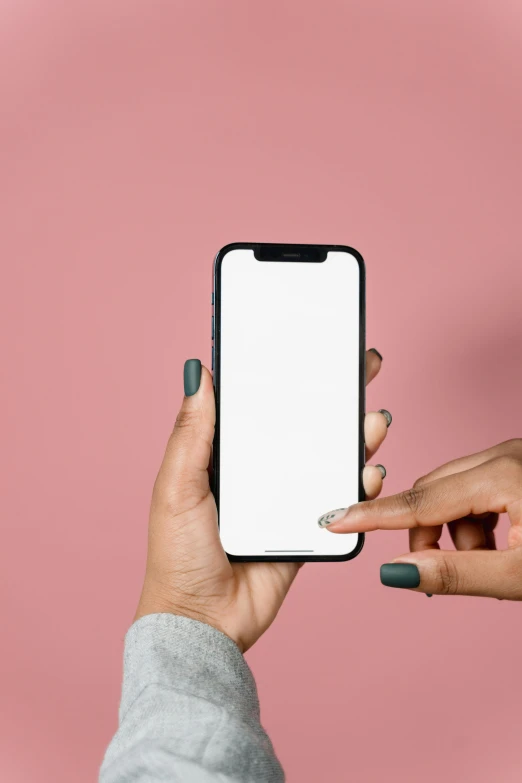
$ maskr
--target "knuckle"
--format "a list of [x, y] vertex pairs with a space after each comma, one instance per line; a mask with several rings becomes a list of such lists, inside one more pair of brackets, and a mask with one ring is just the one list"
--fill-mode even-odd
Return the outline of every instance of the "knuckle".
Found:
[[428, 481], [428, 480], [427, 476], [421, 476], [414, 482], [413, 487], [414, 490], [423, 487]]
[[189, 469], [181, 462], [172, 473], [160, 469], [154, 485], [152, 496], [151, 511], [163, 518], [172, 520], [177, 518], [197, 505], [205, 495], [205, 488], [202, 481], [202, 477]]
[[498, 457], [493, 461], [496, 469], [501, 476], [518, 480], [522, 480], [522, 458], [510, 453]]
[[500, 448], [505, 452], [511, 454], [521, 456], [522, 454], [522, 438], [514, 438], [506, 441], [500, 444]]
[[416, 515], [421, 507], [423, 502], [423, 492], [421, 489], [413, 487], [413, 488], [407, 490], [402, 493], [402, 498], [405, 504], [413, 515]]
[[160, 471], [154, 484], [152, 496], [151, 509], [152, 513], [158, 512], [163, 516], [171, 517], [176, 515], [177, 511], [177, 505], [175, 495]]
[[194, 475], [189, 471], [179, 470], [176, 474], [172, 485], [164, 493], [162, 498], [164, 511], [169, 517], [174, 518], [185, 512], [190, 510], [200, 502], [204, 494], [199, 477]]
[[437, 560], [437, 579], [440, 586], [441, 594], [448, 595], [454, 595], [458, 593], [459, 587], [459, 580], [458, 571], [453, 560], [446, 557], [442, 557]]
[[196, 411], [186, 408], [182, 408], [177, 415], [176, 420], [174, 426], [174, 433], [183, 431], [187, 429], [193, 429], [197, 422], [198, 416]]

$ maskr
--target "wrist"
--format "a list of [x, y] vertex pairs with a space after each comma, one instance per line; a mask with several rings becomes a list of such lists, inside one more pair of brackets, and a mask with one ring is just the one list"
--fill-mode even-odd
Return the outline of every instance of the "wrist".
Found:
[[198, 611], [193, 609], [188, 609], [172, 603], [150, 599], [140, 600], [133, 621], [133, 623], [145, 616], [155, 614], [170, 614], [180, 616], [199, 621], [206, 624], [215, 626], [204, 613]]
[[174, 601], [170, 598], [152, 594], [147, 591], [140, 598], [136, 612], [133, 619], [133, 623], [146, 616], [156, 614], [170, 614], [191, 619], [209, 626], [219, 631], [233, 641], [239, 648], [244, 653], [244, 648], [240, 640], [226, 630], [225, 626], [207, 611], [196, 603], [188, 605], [183, 601]]

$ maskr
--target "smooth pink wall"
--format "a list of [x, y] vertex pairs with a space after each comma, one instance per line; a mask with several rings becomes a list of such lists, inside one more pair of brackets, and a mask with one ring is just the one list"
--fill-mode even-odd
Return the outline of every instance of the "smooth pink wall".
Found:
[[[516, 1], [436, 2], [369, 0], [354, 2], [170, 2], [126, 0], [4, 2], [0, 5], [2, 342], [2, 530], [0, 576], [2, 587], [0, 780], [91, 783], [117, 720], [123, 635], [133, 615], [143, 573], [149, 493], [181, 397], [183, 360], [195, 355], [209, 362], [211, 269], [214, 251], [231, 240], [344, 242], [359, 248], [368, 262], [368, 341], [385, 355], [382, 376], [369, 391], [369, 408], [388, 407], [395, 419], [379, 459], [387, 466], [386, 492], [397, 491], [440, 462], [520, 434], [522, 235], [522, 10]], [[306, 566], [276, 623], [248, 656], [259, 683], [263, 718], [292, 783], [321, 781], [520, 781], [520, 606], [491, 600], [424, 596], [385, 589], [379, 584], [379, 565], [408, 548], [404, 533], [370, 535], [363, 555], [351, 564]]]

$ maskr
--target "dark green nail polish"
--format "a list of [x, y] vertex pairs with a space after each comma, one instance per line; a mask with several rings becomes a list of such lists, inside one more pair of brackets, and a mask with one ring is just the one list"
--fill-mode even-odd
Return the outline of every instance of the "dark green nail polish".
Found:
[[390, 563], [381, 565], [380, 574], [381, 583], [386, 586], [398, 588], [414, 588], [419, 586], [420, 582], [420, 576], [419, 571], [416, 565], [407, 563]]
[[382, 480], [383, 478], [383, 481], [387, 474], [386, 468], [381, 464], [377, 464], [375, 467], [381, 472]]
[[390, 412], [385, 409], [380, 409], [378, 412], [382, 414], [385, 418], [387, 423], [387, 427], [391, 426], [392, 420], [392, 416]]
[[434, 596], [431, 594], [426, 593], [426, 597], [429, 597], [430, 598]]
[[383, 358], [379, 351], [375, 348], [369, 348], [370, 351], [375, 353], [382, 362], [383, 360]]
[[185, 362], [184, 369], [184, 392], [186, 396], [192, 396], [198, 391], [201, 379], [201, 361], [198, 359], [190, 359]]

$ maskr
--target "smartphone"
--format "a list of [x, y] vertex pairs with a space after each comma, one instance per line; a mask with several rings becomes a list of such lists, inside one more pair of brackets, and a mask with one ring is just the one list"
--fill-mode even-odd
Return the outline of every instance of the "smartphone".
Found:
[[318, 526], [318, 518], [329, 510], [346, 507], [363, 498], [365, 379], [365, 271], [362, 255], [347, 246], [252, 243], [233, 243], [222, 248], [215, 257], [212, 326], [212, 358], [217, 414], [213, 459], [213, 489], [217, 503], [221, 542], [231, 561], [336, 561], [352, 559], [362, 550], [363, 534], [336, 535]]

